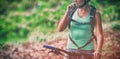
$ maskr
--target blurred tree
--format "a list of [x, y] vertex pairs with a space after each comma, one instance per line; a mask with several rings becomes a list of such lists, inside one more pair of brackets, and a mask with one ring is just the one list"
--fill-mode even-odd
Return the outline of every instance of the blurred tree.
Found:
[[[0, 20], [3, 20], [1, 21], [0, 22], [0, 38], [7, 39], [11, 38], [9, 37], [13, 37], [22, 38], [27, 37], [28, 34], [32, 32], [34, 32], [32, 31], [37, 29], [35, 28], [39, 28], [39, 31], [44, 33], [44, 32], [46, 33], [52, 31], [50, 32], [54, 32], [57, 29], [55, 29], [59, 20], [63, 15], [66, 9], [67, 5], [73, 2], [73, 0], [67, 1], [69, 0], [0, 0], [0, 7], [1, 5], [0, 12]], [[103, 21], [107, 22], [111, 22], [116, 20], [120, 20], [120, 9], [119, 4], [120, 6], [120, 1], [118, 0], [103, 0], [105, 1], [99, 0], [91, 0], [91, 4], [92, 4], [99, 9], [101, 14], [102, 14]], [[114, 25], [113, 28], [118, 28], [119, 25]]]

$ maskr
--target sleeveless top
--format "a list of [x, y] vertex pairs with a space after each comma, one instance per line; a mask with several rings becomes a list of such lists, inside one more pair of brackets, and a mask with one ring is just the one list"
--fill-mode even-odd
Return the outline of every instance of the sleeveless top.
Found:
[[[73, 19], [77, 21], [78, 22], [82, 23], [83, 21], [83, 23], [86, 22], [89, 24], [77, 24], [76, 22], [72, 21], [70, 23], [70, 37], [71, 37], [74, 42], [75, 40], [75, 42], [80, 48], [82, 46], [90, 40], [92, 36], [91, 28], [90, 19], [90, 11], [89, 14], [84, 18], [80, 18], [78, 15], [78, 10], [77, 8], [72, 17], [72, 19]], [[67, 45], [67, 49], [71, 49], [69, 48], [74, 49], [78, 49], [72, 42], [69, 38]], [[80, 49], [82, 50], [93, 50], [94, 49], [93, 42], [92, 42], [83, 48]], [[90, 8], [90, 10], [91, 10], [91, 9]]]

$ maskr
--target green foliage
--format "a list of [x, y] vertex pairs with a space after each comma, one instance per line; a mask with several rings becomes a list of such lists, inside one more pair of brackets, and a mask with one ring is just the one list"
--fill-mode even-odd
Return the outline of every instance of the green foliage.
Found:
[[120, 21], [118, 21], [118, 22], [112, 25], [112, 29], [119, 30], [120, 30], [120, 23], [119, 25]]
[[[46, 35], [48, 33], [53, 33], [57, 31], [57, 24], [61, 17], [64, 15], [66, 8], [73, 0], [68, 1], [66, 0], [0, 0], [0, 6], [1, 4], [0, 13], [0, 20], [3, 20], [1, 21], [0, 22], [0, 42], [1, 40], [0, 45], [3, 44], [5, 44], [5, 42], [10, 41], [14, 41], [14, 42], [18, 41], [22, 39], [27, 39], [28, 36], [29, 38], [30, 33], [33, 33], [35, 31], [41, 32], [45, 34]], [[115, 2], [119, 2], [114, 4], [113, 2], [107, 1], [92, 0], [91, 3], [93, 5], [99, 9], [102, 16], [103, 21], [107, 22], [111, 22], [115, 20], [120, 20], [118, 16], [120, 15], [119, 13], [118, 13], [120, 9], [118, 7], [120, 2], [118, 1]], [[120, 26], [116, 25], [114, 26], [112, 27], [115, 28], [119, 27]], [[39, 39], [41, 42], [41, 40], [44, 41], [43, 39]]]
[[120, 8], [118, 7], [120, 3], [120, 1], [116, 0], [115, 1], [111, 0], [102, 1], [100, 0], [93, 0], [95, 1], [92, 0], [91, 3], [93, 5], [100, 11], [102, 19], [104, 22], [111, 22], [116, 20], [120, 20], [118, 16], [120, 15], [120, 13], [117, 11], [120, 10]]

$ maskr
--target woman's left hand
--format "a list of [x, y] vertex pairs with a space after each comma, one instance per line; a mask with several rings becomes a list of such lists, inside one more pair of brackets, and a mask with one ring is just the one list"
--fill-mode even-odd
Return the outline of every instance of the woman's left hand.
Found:
[[94, 53], [94, 59], [100, 59], [101, 57], [101, 56], [100, 52], [96, 51]]

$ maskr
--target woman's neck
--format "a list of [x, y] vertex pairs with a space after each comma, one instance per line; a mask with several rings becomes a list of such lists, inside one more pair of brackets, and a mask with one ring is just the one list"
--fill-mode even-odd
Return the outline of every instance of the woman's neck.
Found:
[[79, 11], [82, 12], [89, 12], [90, 8], [90, 6], [89, 5], [85, 5], [83, 8], [79, 8]]
[[83, 8], [79, 8], [78, 10], [78, 14], [80, 17], [84, 17], [88, 15], [90, 11], [90, 6], [89, 5], [85, 5]]
[[89, 9], [89, 5], [88, 4], [84, 6], [85, 7], [79, 8], [79, 10], [84, 11], [88, 10]]

